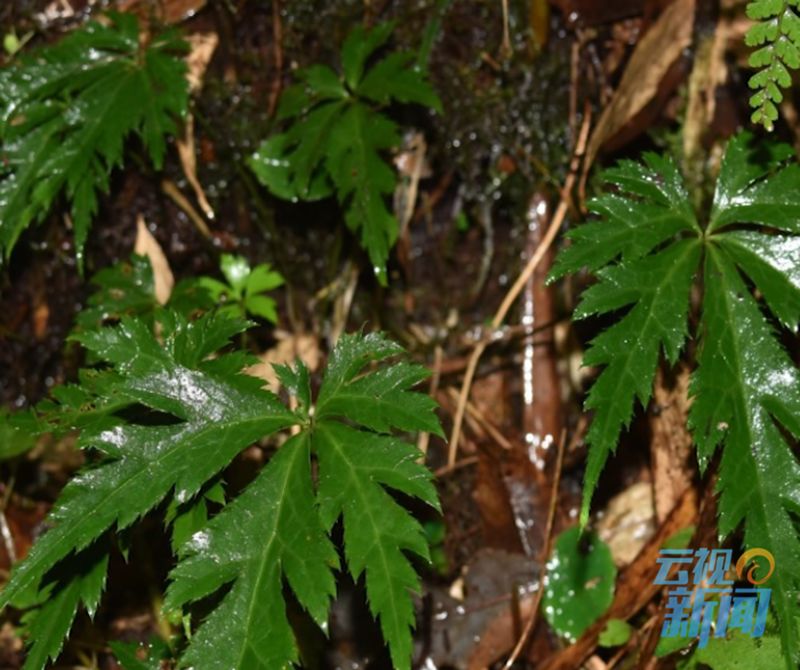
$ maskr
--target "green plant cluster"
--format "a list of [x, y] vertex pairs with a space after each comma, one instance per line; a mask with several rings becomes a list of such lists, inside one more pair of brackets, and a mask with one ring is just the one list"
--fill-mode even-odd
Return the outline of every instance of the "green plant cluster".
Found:
[[326, 65], [315, 65], [294, 73], [299, 82], [283, 93], [278, 111], [278, 120], [290, 122], [286, 130], [267, 139], [249, 162], [258, 177], [275, 195], [288, 200], [315, 200], [335, 194], [343, 208], [346, 226], [359, 237], [380, 280], [386, 282], [385, 265], [398, 234], [398, 222], [387, 206], [386, 199], [395, 189], [397, 178], [394, 168], [386, 159], [386, 152], [400, 145], [399, 127], [384, 111], [391, 102], [419, 104], [441, 112], [441, 103], [418, 66], [414, 52], [392, 52], [367, 68], [370, 58], [390, 37], [394, 25], [386, 22], [368, 31], [359, 26], [348, 36], [341, 50], [341, 75]]
[[[335, 588], [334, 573], [341, 563], [329, 535], [340, 518], [344, 529], [344, 563], [354, 579], [364, 576], [368, 598], [398, 668], [409, 668], [414, 614], [411, 593], [419, 589], [418, 577], [405, 552], [430, 560], [423, 527], [388, 493], [389, 488], [439, 508], [429, 471], [418, 462], [418, 450], [392, 433], [421, 430], [441, 434], [432, 399], [409, 390], [428, 375], [426, 368], [401, 361], [375, 368], [370, 365], [401, 354], [403, 349], [378, 334], [344, 336], [333, 351], [316, 398], [312, 397], [309, 372], [302, 363], [275, 368], [282, 383], [297, 399], [297, 409], [289, 409], [257, 379], [241, 372], [253, 359], [242, 351], [224, 351], [229, 339], [247, 329], [248, 322], [215, 309], [192, 321], [169, 309], [159, 315], [159, 337], [145, 320], [125, 316], [119, 324], [74, 335], [103, 365], [84, 372], [79, 384], [59, 388], [35, 413], [42, 430], [80, 430], [79, 446], [89, 454], [91, 464], [67, 485], [48, 518], [49, 529], [14, 570], [0, 597], [0, 606], [14, 605], [27, 611], [24, 620], [30, 643], [26, 668], [40, 668], [57, 656], [79, 606], [93, 616], [104, 586], [109, 552], [115, 540], [140, 518], [166, 502], [165, 522], [171, 523], [179, 561], [170, 576], [165, 606], [167, 611], [189, 611], [192, 603], [225, 593], [192, 636], [180, 659], [185, 667], [252, 670], [290, 667], [299, 657], [283, 599], [284, 579], [311, 618], [324, 627]], [[219, 475], [239, 452], [273, 434], [285, 439], [255, 480], [209, 521], [207, 504], [226, 502]], [[151, 422], [151, 413], [171, 416], [173, 422]]]
[[225, 281], [208, 276], [191, 277], [178, 282], [173, 289], [166, 306], [162, 306], [157, 300], [152, 265], [147, 257], [133, 254], [130, 259], [105, 268], [94, 275], [91, 282], [97, 290], [88, 298], [86, 307], [76, 316], [76, 330], [80, 332], [119, 322], [125, 316], [137, 316], [152, 325], [163, 308], [172, 309], [186, 316], [216, 309], [231, 316], [239, 317], [254, 316], [275, 324], [278, 320], [275, 300], [269, 293], [284, 284], [283, 277], [266, 262], [252, 267], [244, 257], [223, 253], [220, 258], [220, 269]]
[[[152, 266], [140, 255], [103, 270], [71, 337], [86, 349], [88, 362], [75, 383], [58, 387], [30, 413], [0, 416], [1, 459], [18, 457], [33, 447], [37, 434], [75, 432], [89, 463], [66, 486], [47, 520], [48, 529], [14, 570], [0, 596], [0, 606], [22, 609], [28, 670], [39, 670], [57, 658], [80, 609], [94, 617], [102, 598], [111, 552], [126, 551], [128, 532], [146, 515], [155, 515], [167, 526], [175, 559], [164, 600], [168, 618], [186, 623], [184, 638], [152, 642], [143, 661], [134, 646], [114, 642], [111, 649], [127, 667], [153, 669], [169, 658], [197, 670], [275, 670], [302, 662], [290, 609], [296, 604], [324, 630], [336, 590], [335, 573], [343, 569], [362, 582], [396, 668], [411, 668], [414, 593], [421, 587], [414, 560], [430, 561], [429, 539], [441, 544], [442, 525], [423, 527], [400, 501], [413, 498], [438, 511], [433, 479], [407, 435], [420, 431], [442, 435], [433, 399], [411, 390], [427, 376], [426, 368], [401, 360], [403, 349], [379, 333], [344, 335], [333, 349], [314, 394], [310, 371], [300, 362], [274, 368], [290, 403], [244, 372], [256, 360], [241, 345], [252, 316], [274, 324], [278, 319], [274, 292], [285, 280], [268, 264], [250, 265], [244, 257], [222, 254], [219, 278], [197, 277], [179, 282], [165, 306], [156, 299]], [[791, 669], [800, 659], [800, 640], [796, 616], [800, 591], [800, 469], [794, 444], [800, 439], [800, 371], [784, 344], [800, 323], [800, 168], [786, 145], [755, 143], [750, 133], [740, 133], [727, 144], [709, 212], [697, 210], [673, 161], [648, 153], [642, 162], [624, 161], [602, 174], [609, 188], [589, 203], [594, 219], [572, 229], [550, 279], [587, 271], [597, 279], [583, 294], [575, 319], [601, 317], [612, 324], [591, 341], [583, 363], [599, 370], [584, 406], [593, 413], [580, 521], [584, 527], [602, 471], [639, 405], [648, 406], [657, 365], [688, 359], [693, 366], [689, 423], [702, 470], [718, 457], [719, 533], [725, 538], [742, 529], [745, 546], [766, 548], [776, 559], [771, 588], [775, 618], [769, 635], [757, 643], [734, 636], [682, 660], [684, 667], [716, 666], [735, 649], [742, 659], [782, 657]], [[28, 54], [14, 43], [12, 64], [0, 71], [0, 249], [7, 258], [25, 227], [46, 217], [59, 197], [69, 205], [79, 263], [99, 200], [131, 137], [137, 137], [157, 169], [188, 105], [184, 42], [173, 32], [145, 38], [132, 14], [111, 14], [109, 22], [91, 22], [56, 43]], [[441, 112], [441, 103], [412, 52], [386, 51], [393, 24], [354, 29], [341, 47], [339, 71], [317, 64], [297, 71], [277, 110], [281, 130], [263, 142], [248, 164], [273, 195], [292, 201], [337, 197], [347, 227], [358, 237], [381, 283], [399, 230], [387, 201], [398, 181], [389, 154], [400, 145], [400, 127], [389, 114], [394, 104], [414, 104]], [[544, 596], [547, 621], [559, 635], [574, 640], [613, 600], [615, 568], [606, 546], [573, 528], [557, 540]], [[750, 30], [753, 122], [771, 130], [793, 69], [800, 67], [800, 0], [753, 0], [746, 11], [756, 22]], [[270, 451], [266, 464], [243, 491], [228, 490], [224, 472], [238, 455], [255, 444]], [[607, 647], [627, 644], [632, 628], [612, 619], [601, 637]], [[338, 524], [342, 530], [341, 552], [332, 539]]]

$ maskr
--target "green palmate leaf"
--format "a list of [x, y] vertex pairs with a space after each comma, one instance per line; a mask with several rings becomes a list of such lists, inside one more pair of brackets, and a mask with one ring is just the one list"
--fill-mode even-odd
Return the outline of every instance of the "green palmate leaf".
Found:
[[350, 32], [342, 47], [341, 58], [345, 80], [351, 89], [355, 88], [361, 80], [366, 63], [370, 56], [388, 40], [394, 28], [394, 24], [389, 22], [380, 24], [369, 30], [360, 25]]
[[800, 436], [800, 375], [781, 346], [723, 248], [709, 251], [706, 267], [706, 285], [699, 366], [693, 379], [692, 392], [695, 396], [690, 417], [701, 463], [706, 463], [719, 443], [724, 444], [719, 476], [720, 534], [727, 535], [744, 522], [747, 547], [763, 547], [773, 554], [777, 567], [770, 581], [774, 606], [782, 623], [781, 632], [785, 650], [796, 655], [799, 644], [793, 618], [797, 610], [800, 575], [800, 544], [791, 514], [800, 512], [800, 467], [783, 437], [776, 421], [796, 437]]
[[339, 416], [359, 423], [375, 431], [388, 433], [394, 428], [411, 431], [422, 430], [441, 435], [441, 428], [433, 412], [435, 401], [428, 396], [411, 392], [408, 390], [430, 374], [426, 367], [404, 363], [398, 363], [391, 367], [376, 371], [369, 375], [350, 380], [338, 387], [333, 394], [322, 398], [318, 406], [317, 419]]
[[751, 0], [747, 7], [747, 16], [755, 22], [747, 32], [745, 40], [748, 46], [757, 47], [750, 56], [749, 65], [758, 70], [750, 79], [749, 86], [756, 91], [749, 101], [753, 110], [752, 121], [770, 130], [778, 117], [777, 105], [783, 101], [783, 90], [791, 85], [791, 76], [789, 70], [800, 68], [800, 15], [798, 15], [798, 0]]
[[186, 282], [206, 291], [213, 302], [219, 305], [220, 311], [234, 316], [243, 317], [247, 314], [263, 318], [275, 324], [278, 320], [276, 300], [263, 294], [267, 291], [272, 290], [284, 284], [284, 278], [267, 263], [251, 267], [245, 257], [223, 254], [221, 258], [221, 270], [228, 284], [209, 277], [202, 277]]
[[420, 454], [415, 447], [391, 438], [353, 429], [342, 424], [322, 421], [314, 432], [314, 447], [320, 462], [320, 515], [328, 530], [341, 514], [344, 520], [345, 547], [349, 571], [356, 580], [366, 571], [366, 587], [371, 611], [379, 619], [385, 640], [389, 643], [394, 666], [400, 668], [410, 668], [412, 642], [409, 628], [414, 626], [414, 612], [409, 592], [419, 592], [419, 579], [413, 567], [402, 552], [409, 551], [429, 562], [428, 546], [422, 527], [384, 490], [385, 486], [419, 498], [438, 508], [437, 498], [427, 470], [417, 462]]
[[349, 35], [342, 49], [342, 77], [326, 66], [316, 65], [301, 71], [296, 75], [303, 83], [289, 87], [282, 97], [278, 112], [279, 120], [292, 120], [285, 132], [269, 137], [250, 160], [250, 164], [260, 181], [279, 197], [292, 200], [313, 200], [329, 196], [335, 191], [344, 210], [347, 226], [359, 236], [380, 279], [385, 282], [385, 264], [397, 236], [398, 222], [387, 206], [387, 198], [394, 190], [396, 182], [395, 172], [386, 158], [387, 151], [399, 145], [400, 137], [396, 124], [376, 108], [393, 102], [421, 104], [441, 112], [441, 103], [420, 69], [415, 66], [413, 53], [393, 52], [367, 69], [369, 57], [390, 38], [392, 24], [382, 24], [368, 31], [359, 26]]
[[750, 231], [735, 231], [726, 233], [721, 243], [727, 254], [752, 280], [762, 293], [773, 314], [778, 318], [783, 326], [792, 330], [797, 330], [797, 316], [800, 312], [800, 237], [777, 234], [765, 235]]
[[776, 324], [796, 332], [800, 316], [800, 192], [800, 168], [785, 162], [792, 150], [778, 146], [753, 147], [750, 135], [741, 134], [730, 141], [723, 161], [707, 226], [698, 226], [677, 173], [667, 163], [648, 156], [646, 167], [625, 163], [605, 177], [623, 191], [594, 201], [593, 209], [602, 219], [578, 228], [554, 271], [555, 276], [589, 266], [599, 281], [586, 291], [575, 316], [613, 313], [618, 321], [591, 342], [583, 363], [603, 367], [585, 402], [596, 413], [586, 439], [590, 445], [581, 520], [587, 522], [591, 497], [604, 464], [631, 418], [635, 399], [647, 404], [660, 353], [674, 365], [686, 340], [690, 293], [694, 285], [700, 289], [702, 317], [697, 335], [700, 346], [690, 392], [694, 399], [689, 419], [703, 468], [721, 446], [719, 485], [720, 532], [724, 537], [743, 525], [746, 546], [767, 548], [775, 556], [776, 570], [770, 581], [787, 667], [794, 667], [800, 647], [795, 621], [800, 583], [800, 547], [795, 516], [800, 512], [800, 466], [786, 438], [800, 438], [800, 374], [780, 342]]
[[682, 178], [673, 162], [652, 154], [645, 154], [645, 165], [629, 161], [622, 162], [617, 168], [607, 170], [602, 174], [606, 182], [619, 188], [620, 193], [606, 194], [589, 201], [590, 210], [601, 218], [575, 228], [567, 236], [574, 243], [559, 254], [550, 276], [554, 278], [586, 268], [593, 271], [616, 259], [634, 260], [646, 255], [663, 242], [684, 230], [699, 230]]
[[212, 504], [217, 504], [221, 506], [225, 504], [225, 492], [221, 482], [217, 480], [194, 498], [187, 502], [179, 503], [174, 497], [167, 510], [165, 521], [172, 526], [171, 545], [175, 554], [197, 532], [201, 530], [207, 523], [209, 518], [209, 509]]
[[645, 406], [650, 399], [654, 375], [662, 349], [671, 364], [676, 362], [686, 338], [690, 288], [702, 249], [696, 241], [687, 240], [675, 244], [660, 252], [627, 264], [618, 265], [599, 272], [600, 282], [586, 292], [576, 314], [577, 318], [609, 312], [634, 304], [619, 322], [594, 339], [584, 358], [584, 364], [606, 366], [592, 387], [584, 406], [597, 412], [586, 439], [591, 446], [585, 476], [585, 491], [581, 513], [581, 523], [587, 522], [591, 496], [609, 454], [615, 450], [621, 429], [628, 427], [633, 414], [635, 399]]
[[442, 108], [441, 102], [436, 94], [426, 82], [425, 74], [422, 70], [411, 66], [415, 59], [415, 54], [406, 52], [398, 52], [390, 55], [375, 65], [357, 87], [356, 92], [360, 95], [381, 104], [388, 104], [392, 99], [405, 103], [416, 103], [441, 112]]
[[344, 520], [345, 548], [349, 570], [356, 580], [366, 571], [367, 594], [373, 614], [379, 618], [384, 636], [389, 644], [395, 667], [410, 668], [411, 642], [410, 628], [415, 622], [409, 592], [419, 590], [418, 577], [402, 551], [410, 551], [428, 560], [427, 544], [422, 526], [392, 499], [385, 487], [416, 497], [438, 509], [437, 497], [426, 468], [418, 463], [419, 453], [416, 448], [392, 437], [350, 427], [337, 422], [337, 417], [344, 417], [369, 429], [387, 433], [393, 428], [431, 431], [441, 435], [441, 429], [433, 412], [435, 404], [431, 399], [407, 390], [426, 376], [420, 367], [400, 363], [360, 377], [365, 365], [400, 353], [401, 347], [376, 333], [362, 337], [344, 336], [334, 351], [318, 397], [312, 443], [320, 463], [319, 505], [323, 523], [328, 530], [341, 514]]
[[70, 200], [77, 254], [80, 261], [90, 222], [97, 209], [97, 192], [108, 190], [110, 170], [121, 163], [125, 139], [133, 133], [139, 136], [157, 169], [162, 165], [166, 144], [165, 136], [175, 131], [175, 120], [185, 113], [188, 97], [184, 60], [176, 56], [186, 48], [173, 32], [151, 39], [146, 47], [141, 46], [137, 18], [127, 14], [111, 14], [111, 25], [91, 22], [52, 46], [48, 46], [0, 71], [0, 98], [3, 102], [0, 129], [4, 166], [0, 183], [0, 245], [5, 256], [10, 253], [20, 233], [32, 222], [44, 218], [57, 195], [64, 194]]
[[[339, 518], [343, 519], [347, 565], [355, 580], [364, 575], [370, 606], [380, 623], [397, 669], [409, 669], [414, 615], [411, 592], [419, 589], [419, 580], [405, 552], [428, 558], [427, 541], [420, 525], [391, 495], [390, 490], [417, 498], [438, 509], [436, 493], [415, 447], [389, 434], [394, 429], [440, 431], [432, 401], [409, 390], [424, 377], [421, 367], [403, 363], [366, 369], [403, 350], [379, 334], [343, 336], [332, 354], [313, 412], [309, 372], [303, 365], [277, 367], [279, 378], [301, 403], [296, 413], [285, 408], [274, 395], [261, 389], [262, 380], [240, 374], [252, 357], [218, 351], [249, 324], [215, 311], [192, 322], [168, 310], [158, 314], [160, 338], [150, 322], [124, 316], [119, 325], [82, 332], [77, 338], [109, 367], [62, 391], [38, 411], [57, 429], [80, 428], [80, 446], [99, 452], [101, 459], [69, 482], [48, 520], [51, 527], [16, 568], [0, 597], [2, 605], [39, 603], [32, 613], [30, 669], [39, 669], [58, 652], [80, 602], [92, 613], [100, 593], [81, 581], [90, 564], [84, 557], [108, 529], [123, 530], [164, 501], [174, 544], [183, 538], [165, 602], [171, 611], [204, 599], [205, 616], [179, 661], [180, 668], [270, 670], [291, 667], [300, 658], [284, 599], [286, 587], [317, 624], [324, 625], [335, 589], [334, 574], [339, 558], [328, 535]], [[242, 450], [276, 431], [294, 425], [298, 430], [278, 450], [254, 481], [227, 506], [220, 482], [222, 469]], [[277, 280], [267, 272], [237, 273], [228, 266], [228, 280], [243, 289], [270, 286]], [[105, 573], [105, 563], [91, 572], [94, 585]], [[209, 502], [224, 508], [209, 521]]]
[[234, 583], [219, 605], [198, 630], [182, 660], [183, 665], [213, 669], [283, 668], [298, 660], [292, 630], [286, 617], [282, 596], [283, 577], [288, 582], [300, 602], [319, 624], [326, 620], [330, 600], [335, 592], [332, 568], [338, 566], [337, 555], [316, 514], [310, 464], [309, 436], [301, 433], [284, 444], [255, 481], [202, 531], [197, 532], [182, 551], [183, 559], [173, 573], [166, 607], [177, 607], [211, 594], [228, 582]]

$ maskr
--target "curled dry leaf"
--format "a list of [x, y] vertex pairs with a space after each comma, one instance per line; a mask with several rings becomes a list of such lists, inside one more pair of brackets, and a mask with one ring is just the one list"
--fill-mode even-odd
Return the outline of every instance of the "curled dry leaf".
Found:
[[[427, 145], [423, 133], [415, 132], [405, 138], [405, 145], [402, 151], [395, 157], [393, 162], [401, 178], [397, 183], [394, 193], [394, 211], [400, 223], [400, 231], [399, 236], [404, 247], [409, 243], [406, 237], [408, 226], [413, 216], [416, 204], [420, 179], [431, 176], [431, 170], [426, 158]], [[405, 250], [402, 255], [407, 255]]]
[[676, 0], [663, 13], [638, 43], [613, 98], [600, 117], [587, 146], [585, 166], [590, 167], [600, 148], [609, 140], [613, 138], [654, 99], [665, 76], [691, 43], [696, 0]]
[[153, 11], [153, 5], [156, 5], [156, 15], [160, 21], [168, 25], [172, 25], [190, 18], [206, 5], [207, 0], [160, 0], [156, 2], [149, 0], [122, 0], [117, 5], [118, 11], [132, 12], [147, 15]]
[[[215, 219], [215, 214], [197, 177], [197, 169], [194, 128], [194, 118], [191, 113], [186, 116], [183, 136], [179, 138], [176, 143], [182, 167], [187, 180], [193, 189], [198, 202], [205, 216], [210, 219]], [[215, 32], [195, 33], [186, 38], [191, 48], [186, 59], [188, 68], [187, 75], [190, 92], [195, 94], [202, 86], [203, 79], [209, 63], [219, 42], [219, 36]]]
[[153, 271], [155, 296], [157, 301], [162, 305], [167, 303], [171, 294], [175, 281], [166, 257], [160, 245], [150, 232], [145, 222], [143, 215], [139, 214], [137, 218], [137, 235], [134, 250], [136, 254], [146, 256], [150, 261]]
[[190, 92], [195, 93], [201, 88], [204, 76], [211, 59], [219, 43], [219, 38], [217, 32], [207, 32], [205, 33], [194, 33], [186, 37], [186, 40], [189, 44], [190, 50], [186, 58], [188, 69], [187, 74], [187, 78], [189, 82]]

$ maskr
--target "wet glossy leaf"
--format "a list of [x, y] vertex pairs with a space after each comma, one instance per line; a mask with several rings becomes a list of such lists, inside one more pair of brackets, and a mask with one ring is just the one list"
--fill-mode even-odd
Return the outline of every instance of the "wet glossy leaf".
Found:
[[[419, 592], [419, 578], [404, 552], [411, 552], [429, 561], [428, 544], [422, 527], [385, 489], [391, 489], [419, 499], [438, 509], [438, 499], [428, 470], [418, 462], [419, 452], [415, 447], [389, 435], [372, 432], [376, 430], [388, 433], [393, 427], [408, 431], [428, 430], [442, 434], [434, 413], [435, 404], [430, 398], [407, 390], [425, 376], [421, 368], [401, 363], [361, 376], [366, 364], [399, 354], [402, 348], [376, 332], [365, 336], [343, 336], [333, 353], [319, 393], [312, 445], [320, 463], [319, 506], [323, 525], [329, 530], [339, 517], [343, 517], [347, 566], [354, 579], [366, 573], [367, 594], [371, 611], [379, 619], [384, 637], [389, 645], [395, 668], [409, 668], [411, 657], [411, 629], [415, 623], [411, 592]], [[361, 425], [365, 430], [342, 424], [339, 417]]]
[[404, 552], [411, 552], [429, 562], [428, 546], [422, 526], [388, 494], [384, 486], [421, 499], [438, 509], [437, 497], [427, 470], [417, 462], [420, 454], [415, 447], [392, 438], [354, 429], [338, 423], [322, 421], [314, 431], [314, 449], [319, 458], [321, 471], [319, 496], [320, 514], [326, 528], [330, 529], [339, 517], [343, 515], [345, 546], [348, 568], [355, 580], [366, 572], [367, 596], [372, 613], [379, 619], [384, 638], [389, 645], [395, 668], [409, 668], [411, 664], [411, 629], [414, 625], [414, 611], [410, 593], [420, 591], [419, 577]]
[[800, 180], [800, 166], [795, 161], [787, 164], [786, 160], [794, 155], [793, 150], [785, 145], [759, 142], [749, 133], [740, 133], [729, 142], [722, 164], [715, 192], [708, 229], [710, 233], [732, 224], [753, 223], [772, 227], [784, 232], [795, 234], [800, 233], [800, 191], [796, 188]]
[[98, 466], [86, 469], [68, 484], [48, 519], [53, 527], [37, 541], [26, 559], [15, 566], [9, 583], [0, 594], [0, 606], [9, 603], [18, 593], [38, 585], [45, 573], [73, 551], [85, 547], [112, 526], [124, 529], [158, 504], [174, 488], [179, 501], [190, 499], [201, 487], [231, 461], [235, 455], [261, 437], [294, 423], [295, 418], [269, 393], [261, 389], [258, 380], [231, 372], [226, 366], [228, 356], [233, 356], [237, 369], [241, 369], [241, 357], [233, 354], [208, 361], [204, 360], [247, 324], [211, 315], [193, 323], [179, 322], [162, 347], [145, 323], [125, 318], [119, 326], [82, 334], [80, 340], [101, 359], [110, 362], [119, 374], [107, 390], [124, 400], [120, 407], [141, 405], [174, 417], [177, 422], [159, 425], [128, 423], [104, 414], [83, 428], [79, 446], [99, 451], [106, 458]]
[[192, 536], [206, 525], [210, 516], [209, 511], [210, 506], [215, 503], [221, 506], [226, 503], [224, 490], [221, 481], [217, 481], [190, 501], [179, 502], [175, 497], [170, 503], [165, 516], [166, 523], [171, 525], [172, 532], [171, 537], [171, 546], [175, 554]]
[[585, 485], [581, 518], [584, 523], [588, 517], [591, 496], [609, 454], [614, 452], [621, 431], [629, 426], [636, 399], [645, 407], [651, 396], [654, 373], [662, 351], [670, 362], [676, 362], [687, 336], [690, 288], [700, 259], [701, 245], [695, 240], [682, 240], [659, 252], [628, 263], [621, 263], [598, 271], [599, 282], [586, 291], [576, 313], [577, 318], [614, 311], [633, 305], [618, 322], [593, 340], [584, 357], [584, 365], [604, 365], [603, 370], [593, 385], [585, 403], [586, 409], [595, 409], [595, 416], [586, 438], [590, 448], [585, 476]]
[[173, 572], [165, 606], [171, 609], [210, 595], [229, 582], [233, 584], [220, 603], [200, 627], [182, 658], [182, 663], [191, 667], [225, 670], [245, 670], [289, 667], [298, 657], [293, 633], [285, 612], [282, 594], [283, 578], [287, 581], [301, 604], [319, 624], [324, 623], [335, 588], [332, 569], [338, 566], [337, 555], [316, 514], [308, 434], [299, 434], [285, 443], [252, 484], [202, 530], [197, 532], [181, 551], [181, 561]]
[[387, 117], [375, 113], [361, 103], [354, 103], [345, 112], [337, 125], [337, 132], [331, 135], [327, 148], [326, 167], [336, 187], [338, 197], [345, 210], [345, 221], [348, 228], [359, 236], [377, 273], [382, 273], [391, 248], [395, 243], [398, 232], [397, 220], [388, 208], [386, 198], [394, 191], [396, 178], [393, 169], [382, 157], [382, 153], [399, 144], [400, 139], [396, 125]]
[[572, 642], [606, 611], [613, 599], [616, 575], [616, 569], [609, 547], [593, 534], [582, 535], [579, 527], [573, 527], [563, 532], [558, 538], [548, 562], [542, 604], [544, 615], [555, 631]]
[[39, 590], [36, 600], [40, 605], [23, 616], [23, 634], [30, 638], [30, 642], [23, 670], [37, 670], [44, 667], [49, 661], [57, 658], [79, 608], [84, 607], [90, 617], [94, 617], [105, 583], [109, 555], [97, 545], [70, 557], [60, 568], [56, 576]]
[[796, 612], [800, 574], [800, 544], [792, 514], [800, 510], [800, 466], [780, 431], [781, 427], [796, 437], [800, 436], [800, 376], [729, 259], [722, 250], [710, 249], [706, 263], [706, 284], [699, 365], [692, 381], [691, 393], [695, 396], [690, 418], [701, 464], [706, 465], [718, 444], [724, 446], [719, 475], [719, 531], [725, 537], [744, 522], [746, 546], [766, 548], [775, 557], [776, 569], [766, 586], [772, 589], [772, 602], [782, 623], [781, 635], [788, 658], [798, 651], [798, 639], [793, 617]]
[[251, 271], [249, 263], [244, 257], [230, 254], [222, 254], [220, 262], [220, 268], [234, 294], [238, 296], [242, 294], [248, 277]]
[[0, 72], [0, 99], [3, 103], [0, 133], [5, 167], [0, 185], [0, 248], [8, 256], [23, 229], [46, 215], [56, 197], [63, 193], [70, 200], [77, 256], [80, 262], [88, 230], [97, 208], [97, 191], [108, 191], [110, 171], [122, 163], [124, 143], [132, 133], [141, 139], [155, 166], [160, 169], [166, 148], [166, 136], [175, 131], [175, 120], [186, 112], [188, 93], [184, 63], [180, 55], [186, 47], [172, 32], [150, 39], [146, 47], [141, 47], [137, 19], [131, 14], [111, 14], [110, 25], [91, 22], [52, 46], [45, 47]]
[[576, 227], [569, 232], [568, 237], [572, 243], [558, 257], [551, 273], [551, 280], [584, 268], [593, 271], [617, 259], [625, 261], [635, 260], [646, 255], [659, 245], [682, 231], [699, 230], [682, 178], [673, 162], [653, 154], [645, 154], [645, 165], [629, 161], [622, 162], [615, 168], [604, 171], [603, 178], [607, 183], [618, 188], [618, 192], [604, 194], [590, 201], [589, 208], [599, 219]]

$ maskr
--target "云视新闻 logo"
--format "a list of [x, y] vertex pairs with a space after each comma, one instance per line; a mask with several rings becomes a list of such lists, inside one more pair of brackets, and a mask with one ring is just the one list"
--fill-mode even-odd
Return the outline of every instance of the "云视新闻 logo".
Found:
[[[666, 612], [661, 633], [662, 637], [697, 637], [699, 647], [705, 647], [712, 634], [717, 637], [724, 637], [728, 631], [737, 630], [753, 637], [759, 637], [764, 633], [772, 590], [762, 586], [770, 577], [774, 569], [774, 557], [766, 549], [754, 548], [742, 554], [735, 566], [735, 573], [738, 579], [747, 581], [749, 586], [735, 586], [731, 571], [732, 561], [732, 549], [694, 549], [662, 549], [658, 558], [659, 571], [653, 583], [668, 587]], [[766, 562], [768, 570], [762, 570]], [[751, 561], [755, 562], [746, 570]]]

